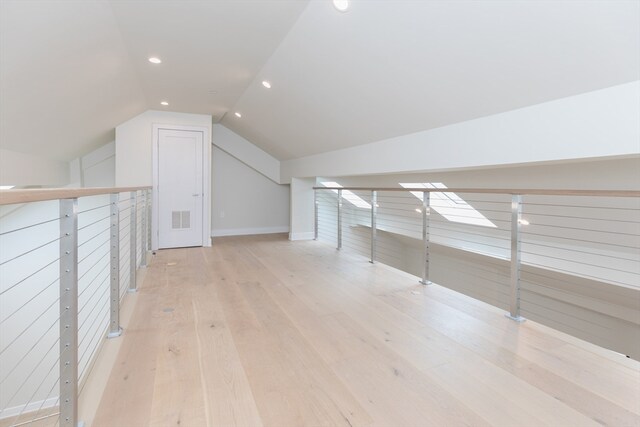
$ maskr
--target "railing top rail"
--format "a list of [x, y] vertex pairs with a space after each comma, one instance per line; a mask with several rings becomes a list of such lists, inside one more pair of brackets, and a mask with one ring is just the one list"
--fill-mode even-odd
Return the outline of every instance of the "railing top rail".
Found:
[[405, 188], [391, 187], [387, 188], [379, 187], [333, 187], [315, 186], [313, 190], [339, 190], [362, 191], [369, 191], [426, 192], [444, 192], [467, 193], [492, 194], [531, 195], [579, 196], [612, 197], [640, 197], [640, 190], [571, 190], [539, 189], [492, 189], [470, 188]]
[[5, 205], [25, 203], [61, 199], [67, 199], [113, 193], [127, 192], [150, 189], [150, 186], [140, 186], [138, 187], [112, 187], [90, 188], [57, 188], [35, 189], [0, 190], [0, 205]]

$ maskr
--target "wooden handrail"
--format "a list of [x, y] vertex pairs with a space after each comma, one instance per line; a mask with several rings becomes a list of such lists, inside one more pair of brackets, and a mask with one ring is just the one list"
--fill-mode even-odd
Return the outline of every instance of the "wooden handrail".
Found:
[[0, 205], [7, 205], [61, 199], [67, 199], [113, 193], [128, 192], [149, 189], [153, 187], [147, 186], [142, 186], [138, 187], [114, 187], [92, 188], [60, 188], [0, 190]]
[[542, 189], [491, 189], [469, 188], [404, 188], [392, 187], [388, 188], [372, 187], [323, 187], [313, 187], [314, 190], [339, 190], [362, 191], [384, 191], [409, 192], [413, 191], [418, 192], [448, 192], [463, 193], [496, 194], [523, 195], [544, 195], [567, 196], [583, 196], [606, 197], [640, 197], [640, 190], [564, 190]]

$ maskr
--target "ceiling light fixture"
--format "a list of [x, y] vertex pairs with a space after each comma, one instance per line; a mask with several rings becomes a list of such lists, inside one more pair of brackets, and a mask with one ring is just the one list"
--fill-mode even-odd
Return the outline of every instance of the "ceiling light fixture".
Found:
[[242, 116], [241, 113], [237, 112], [235, 112], [235, 116], [239, 118], [243, 117]]
[[166, 101], [162, 101], [160, 104], [164, 106], [168, 106], [170, 104]]
[[270, 82], [269, 82], [265, 80], [266, 81], [262, 81], [262, 84], [265, 88], [270, 89], [272, 87]]
[[148, 58], [148, 61], [154, 64], [159, 64], [163, 61], [159, 58], [155, 57], [152, 57]]
[[333, 0], [333, 4], [336, 9], [341, 12], [346, 12], [349, 8], [350, 4], [349, 0]]
[[11, 189], [15, 187], [14, 185], [0, 185], [0, 190], [7, 190]]

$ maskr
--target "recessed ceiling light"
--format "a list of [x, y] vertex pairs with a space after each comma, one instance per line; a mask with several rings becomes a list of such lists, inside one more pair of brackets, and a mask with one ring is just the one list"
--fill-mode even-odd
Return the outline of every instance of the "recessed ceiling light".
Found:
[[265, 88], [270, 89], [271, 87], [271, 83], [265, 80], [266, 81], [262, 81], [262, 84]]
[[170, 104], [166, 101], [162, 101], [160, 104], [164, 106], [168, 106]]
[[349, 0], [333, 0], [333, 4], [336, 9], [341, 12], [346, 12], [349, 8], [350, 4]]
[[241, 113], [237, 112], [235, 112], [235, 116], [239, 118], [243, 117], [242, 116]]
[[148, 58], [148, 61], [154, 64], [159, 64], [163, 61], [159, 58], [155, 57], [152, 57]]

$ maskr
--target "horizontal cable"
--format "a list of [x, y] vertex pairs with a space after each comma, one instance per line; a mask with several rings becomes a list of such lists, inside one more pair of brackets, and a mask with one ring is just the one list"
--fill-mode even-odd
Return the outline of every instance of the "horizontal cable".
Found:
[[60, 258], [56, 259], [37, 270], [22, 279], [13, 285], [6, 289], [1, 292], [0, 291], [0, 296], [4, 294], [35, 275], [48, 267], [52, 265], [60, 260]]
[[[60, 412], [56, 412], [54, 413], [31, 419], [31, 420], [13, 424], [12, 423], [11, 427], [18, 427], [29, 424], [29, 425], [35, 422], [41, 421], [51, 417], [58, 416], [58, 420], [55, 425], [58, 425]], [[57, 407], [59, 402], [59, 396], [57, 400], [55, 403], [52, 407]]]
[[36, 298], [52, 286], [59, 281], [59, 278], [57, 278], [41, 290], [27, 301], [24, 303], [9, 315], [1, 321], [0, 320], [0, 325], [1, 325], [10, 318], [18, 312], [25, 306]]
[[1, 355], [12, 345], [32, 326], [46, 313], [57, 303], [61, 300], [59, 296], [58, 298], [37, 316], [26, 328], [22, 330], [22, 332], [13, 339], [5, 348], [0, 351], [0, 355]]
[[108, 215], [104, 217], [90, 223], [78, 228], [78, 231], [80, 231], [98, 223], [105, 220], [110, 218], [111, 216], [112, 215]]
[[79, 265], [83, 262], [89, 257], [96, 252], [105, 245], [109, 246], [110, 239], [110, 235], [106, 240], [97, 245], [92, 251], [87, 254], [81, 259], [78, 261], [78, 265]]
[[6, 235], [12, 233], [23, 230], [31, 228], [56, 221], [60, 221], [61, 217], [57, 217], [57, 218], [52, 219], [33, 224], [15, 229], [3, 232], [0, 233], [0, 236]]
[[88, 212], [93, 211], [107, 207], [111, 207], [111, 203], [108, 203], [106, 204], [92, 208], [87, 209], [80, 211], [77, 214], [79, 215]]
[[80, 248], [89, 242], [101, 235], [109, 231], [111, 227], [112, 226], [108, 226], [108, 227], [104, 229], [93, 235], [93, 236], [79, 244], [78, 243], [78, 248]]
[[[12, 425], [17, 421], [32, 401], [35, 396], [47, 379], [53, 370], [58, 364], [64, 354], [69, 349], [65, 349], [58, 357], [53, 364], [41, 382], [35, 390], [33, 394], [29, 400], [25, 404], [20, 412], [13, 420]], [[28, 382], [27, 380], [32, 376], [35, 371], [35, 368], [29, 375], [26, 379], [14, 393], [11, 398], [7, 402], [7, 406], [0, 410], [0, 414], [6, 410], [8, 406], [22, 388]], [[53, 385], [55, 386], [59, 380], [59, 376], [57, 382]], [[65, 366], [64, 370], [68, 369]]]
[[623, 245], [598, 241], [587, 240], [583, 239], [579, 239], [570, 237], [566, 237], [555, 235], [549, 235], [537, 233], [534, 233], [522, 231], [522, 236], [531, 236], [546, 237], [571, 241], [588, 243], [626, 248], [638, 250], [638, 247], [634, 246]]
[[[56, 387], [60, 381], [60, 377], [58, 376], [55, 382], [47, 394], [45, 399], [42, 402], [36, 413], [36, 417], [40, 411], [49, 397]], [[44, 379], [41, 384], [36, 390], [31, 398], [28, 403], [30, 403], [33, 399], [37, 393], [44, 382]], [[18, 418], [22, 415], [27, 406], [26, 404], [18, 416]], [[47, 373], [47, 377], [48, 377], [51, 371]], [[68, 368], [64, 367], [65, 371]]]
[[9, 262], [19, 258], [35, 251], [48, 245], [52, 243], [57, 242], [62, 238], [58, 237], [54, 239], [43, 244], [11, 258], [0, 263], [0, 267], [1, 266]]
[[[95, 316], [94, 315], [93, 320], [88, 328], [88, 331], [92, 330], [95, 325], [97, 320], [99, 320], [99, 316]], [[84, 334], [84, 335], [81, 339], [78, 345], [78, 348], [82, 347], [82, 345], [88, 335], [89, 334]], [[102, 311], [106, 308], [109, 303], [108, 299], [102, 305], [98, 313]], [[107, 315], [111, 314], [109, 310], [107, 310], [106, 315]], [[79, 362], [82, 359], [78, 359]], [[89, 317], [86, 318], [89, 319]], [[104, 315], [103, 318], [105, 317]]]
[[124, 262], [127, 261], [130, 255], [130, 247], [126, 247], [128, 248], [125, 248], [121, 255], [119, 260], [121, 265], [126, 263]]
[[[99, 297], [94, 304], [91, 309], [88, 313], [85, 318], [80, 325], [78, 329], [79, 333], [83, 328], [86, 323], [92, 318], [92, 315], [97, 307], [99, 306], [101, 300], [107, 296], [107, 291], [111, 291], [109, 287], [104, 287], [102, 294]], [[104, 307], [106, 303], [103, 303], [102, 307]], [[87, 306], [89, 304], [85, 304], [83, 308]], [[109, 302], [107, 298], [107, 303]], [[94, 318], [94, 323], [95, 321], [95, 316]]]
[[[429, 230], [435, 230], [453, 233], [462, 234], [465, 236], [478, 236], [483, 238], [488, 239], [503, 241], [511, 241], [510, 235], [509, 237], [497, 235], [493, 235], [473, 232], [465, 230], [458, 230], [450, 228], [438, 227], [439, 226], [430, 225]], [[503, 230], [491, 229], [492, 230], [504, 232], [508, 233], [507, 230]], [[458, 238], [453, 236], [450, 238]]]
[[[110, 249], [107, 245], [107, 251], [99, 257], [97, 262], [90, 266], [83, 274], [78, 277], [77, 281], [79, 282], [91, 271], [95, 268], [102, 259], [110, 253]], [[103, 246], [99, 246], [100, 249]]]
[[[82, 364], [86, 355], [88, 350], [92, 347], [91, 343], [92, 344], [96, 338], [96, 337], [100, 337], [103, 333], [103, 328], [99, 326], [103, 324], [108, 324], [108, 320], [110, 313], [107, 309], [105, 313], [101, 318], [96, 330], [87, 344], [82, 354], [78, 360], [78, 364]], [[102, 307], [106, 309], [106, 304]]]
[[[34, 349], [38, 345], [57, 323], [58, 323], [59, 319], [57, 319], [34, 343], [28, 351], [22, 356], [18, 362], [4, 377], [0, 382], [2, 385], [18, 367]], [[48, 350], [44, 354], [40, 361], [34, 370], [39, 366], [49, 353], [59, 342], [60, 338], [58, 337]]]
[[580, 274], [577, 276], [593, 280], [600, 281], [604, 283], [609, 283], [621, 285], [626, 286], [634, 286], [628, 283], [608, 278], [601, 277], [582, 273], [570, 270], [558, 268], [536, 263], [531, 262], [527, 262], [526, 265], [536, 267], [543, 269], [560, 272], [572, 275]]
[[122, 246], [123, 241], [124, 242], [126, 238], [130, 236], [130, 231], [128, 231], [124, 234], [120, 233], [119, 240], [120, 245]]
[[[98, 277], [100, 277], [103, 272], [109, 268], [110, 264], [110, 259], [102, 268], [91, 280], [84, 288], [79, 294], [78, 297], [79, 298], [89, 289], [90, 289], [93, 284], [97, 281]], [[104, 254], [107, 255], [109, 254]]]
[[624, 220], [605, 218], [596, 218], [581, 216], [562, 215], [543, 213], [527, 212], [523, 211], [523, 215], [530, 216], [556, 217], [560, 218], [579, 219], [589, 221], [605, 221], [617, 223], [620, 222], [638, 224], [640, 224], [640, 221]]
[[622, 260], [625, 261], [638, 261], [638, 258], [629, 258], [608, 254], [594, 252], [590, 252], [573, 248], [565, 248], [557, 246], [547, 245], [540, 243], [529, 241], [521, 240], [522, 246], [538, 246], [564, 251], [568, 251], [574, 253], [579, 253], [596, 256]]
[[[481, 242], [474, 241], [458, 238], [453, 238], [448, 236], [444, 236], [439, 234], [434, 233], [430, 233], [430, 236], [440, 237], [446, 239], [455, 240], [453, 241], [458, 241], [475, 244], [479, 246], [486, 246], [498, 248], [498, 249], [509, 250], [509, 248], [504, 247]], [[438, 242], [433, 242], [436, 243]]]
[[[522, 254], [526, 254], [536, 256], [543, 258], [554, 259], [562, 261], [594, 267], [612, 271], [637, 275], [640, 275], [638, 272], [619, 269], [606, 266], [598, 265], [592, 262], [585, 262], [569, 259], [543, 254], [533, 253], [531, 252], [521, 251]], [[549, 268], [553, 268], [551, 265]]]
[[562, 207], [575, 208], [598, 209], [624, 210], [629, 211], [640, 211], [640, 208], [613, 207], [611, 206], [596, 206], [574, 205], [566, 205], [553, 203], [549, 204], [543, 203], [537, 203], [527, 202], [522, 204], [525, 206], [529, 206]]
[[580, 231], [585, 231], [610, 234], [621, 235], [636, 237], [640, 237], [640, 235], [636, 233], [628, 233], [615, 231], [603, 230], [596, 230], [588, 228], [580, 228], [576, 227], [560, 226], [548, 224], [536, 224], [536, 226], [543, 227], [549, 227], [559, 229], [575, 230]]

